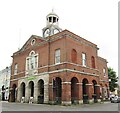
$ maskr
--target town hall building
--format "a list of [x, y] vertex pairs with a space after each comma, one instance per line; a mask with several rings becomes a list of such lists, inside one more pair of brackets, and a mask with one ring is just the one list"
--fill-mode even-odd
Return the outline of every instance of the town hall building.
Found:
[[107, 99], [109, 96], [109, 85], [107, 67], [107, 60], [103, 58], [98, 56], [98, 49], [97, 45], [81, 37], [68, 30], [62, 30], [59, 26], [59, 18], [57, 14], [56, 15], [53, 11], [46, 16], [46, 26], [42, 30], [43, 36], [32, 35], [26, 42], [21, 49], [11, 55], [13, 59], [12, 64], [12, 73], [10, 83], [10, 97], [9, 101], [12, 102], [36, 103], [44, 103], [61, 104], [66, 105], [73, 104], [86, 103], [97, 102], [101, 99]]

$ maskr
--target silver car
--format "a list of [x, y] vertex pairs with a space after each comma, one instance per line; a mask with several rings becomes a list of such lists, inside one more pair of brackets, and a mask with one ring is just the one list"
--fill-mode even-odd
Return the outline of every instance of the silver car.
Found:
[[120, 103], [120, 97], [116, 96], [112, 98], [111, 99], [111, 103]]

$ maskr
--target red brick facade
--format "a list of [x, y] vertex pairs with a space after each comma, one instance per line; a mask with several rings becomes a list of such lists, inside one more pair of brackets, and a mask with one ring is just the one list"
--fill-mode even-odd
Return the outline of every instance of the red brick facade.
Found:
[[47, 22], [47, 26], [43, 30], [43, 37], [32, 35], [19, 51], [15, 52], [12, 57], [13, 57], [12, 68], [12, 74], [10, 84], [11, 89], [10, 90], [10, 101], [14, 102], [17, 101], [21, 102], [38, 103], [50, 103], [65, 104], [82, 103], [97, 102], [101, 99], [106, 99], [109, 95], [109, 87], [107, 67], [107, 61], [104, 59], [98, 56], [97, 51], [98, 53], [98, 48], [96, 44], [94, 44], [67, 30], [62, 31], [60, 27], [59, 29], [58, 23], [59, 17], [53, 12], [46, 16]]
[[[18, 85], [18, 81], [21, 79], [24, 79], [30, 75], [26, 75], [26, 59], [31, 51], [36, 51], [34, 52], [38, 54], [38, 60], [37, 75], [31, 75], [34, 76], [40, 76], [39, 74], [49, 73], [48, 96], [48, 102], [59, 102], [65, 104], [70, 104], [76, 102], [78, 103], [83, 100], [83, 95], [87, 95], [88, 97], [88, 101], [92, 99], [94, 94], [96, 94], [98, 99], [99, 99], [101, 94], [103, 98], [107, 98], [107, 97], [109, 93], [108, 74], [107, 69], [107, 61], [104, 59], [98, 56], [97, 52], [98, 50], [97, 45], [94, 44], [82, 38], [67, 30], [65, 30], [61, 32], [49, 37], [45, 39], [42, 39], [42, 37], [34, 36], [34, 35], [30, 37], [30, 38], [20, 50], [13, 54], [12, 73], [10, 85], [12, 93], [13, 89], [13, 85], [15, 84], [17, 89]], [[59, 64], [55, 64], [55, 51], [60, 48], [60, 62]], [[82, 53], [85, 53], [86, 57], [86, 66], [82, 66]], [[15, 76], [14, 73], [15, 64], [19, 65], [18, 66], [17, 69], [17, 73]], [[10, 93], [12, 94], [10, 96], [10, 101], [15, 101], [13, 98], [15, 94]], [[31, 41], [34, 39], [36, 40], [34, 45], [31, 45]], [[53, 79], [56, 79], [55, 84], [55, 88], [53, 88]], [[107, 70], [104, 76], [103, 69]], [[16, 97], [17, 101], [21, 101], [17, 98], [17, 96]], [[16, 95], [18, 94], [16, 90]], [[57, 87], [58, 85], [58, 89], [57, 91]]]

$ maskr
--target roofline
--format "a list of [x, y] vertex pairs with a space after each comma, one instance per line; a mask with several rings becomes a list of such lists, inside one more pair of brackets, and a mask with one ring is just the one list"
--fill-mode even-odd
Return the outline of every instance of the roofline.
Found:
[[99, 59], [104, 61], [108, 63], [108, 61], [106, 59], [99, 56], [98, 57]]
[[90, 41], [89, 41], [82, 37], [66, 29], [62, 32], [66, 31], [64, 32], [68, 32], [71, 33], [80, 38], [81, 38], [86, 41], [96, 46], [97, 46], [97, 45], [93, 43]]

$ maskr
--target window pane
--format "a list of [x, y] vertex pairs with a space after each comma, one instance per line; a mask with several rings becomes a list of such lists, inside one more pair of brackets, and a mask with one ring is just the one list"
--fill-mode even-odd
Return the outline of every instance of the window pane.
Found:
[[26, 70], [34, 69], [37, 68], [38, 64], [38, 55], [34, 53], [36, 52], [33, 51], [31, 52], [30, 53], [28, 58], [27, 56], [26, 65]]
[[85, 54], [83, 52], [82, 57], [82, 59], [85, 59]]
[[85, 66], [86, 66], [86, 54], [82, 53], [82, 65]]
[[29, 59], [27, 59], [27, 70], [29, 70]]
[[104, 77], [106, 74], [106, 69], [104, 67], [103, 71]]
[[31, 61], [31, 69], [35, 68], [34, 67], [34, 63], [33, 65], [34, 61], [32, 56]]
[[37, 68], [37, 56], [35, 56], [35, 68]]
[[18, 64], [15, 64], [14, 70], [14, 74], [17, 74], [18, 66]]
[[60, 63], [60, 49], [59, 49], [55, 51], [55, 63]]

